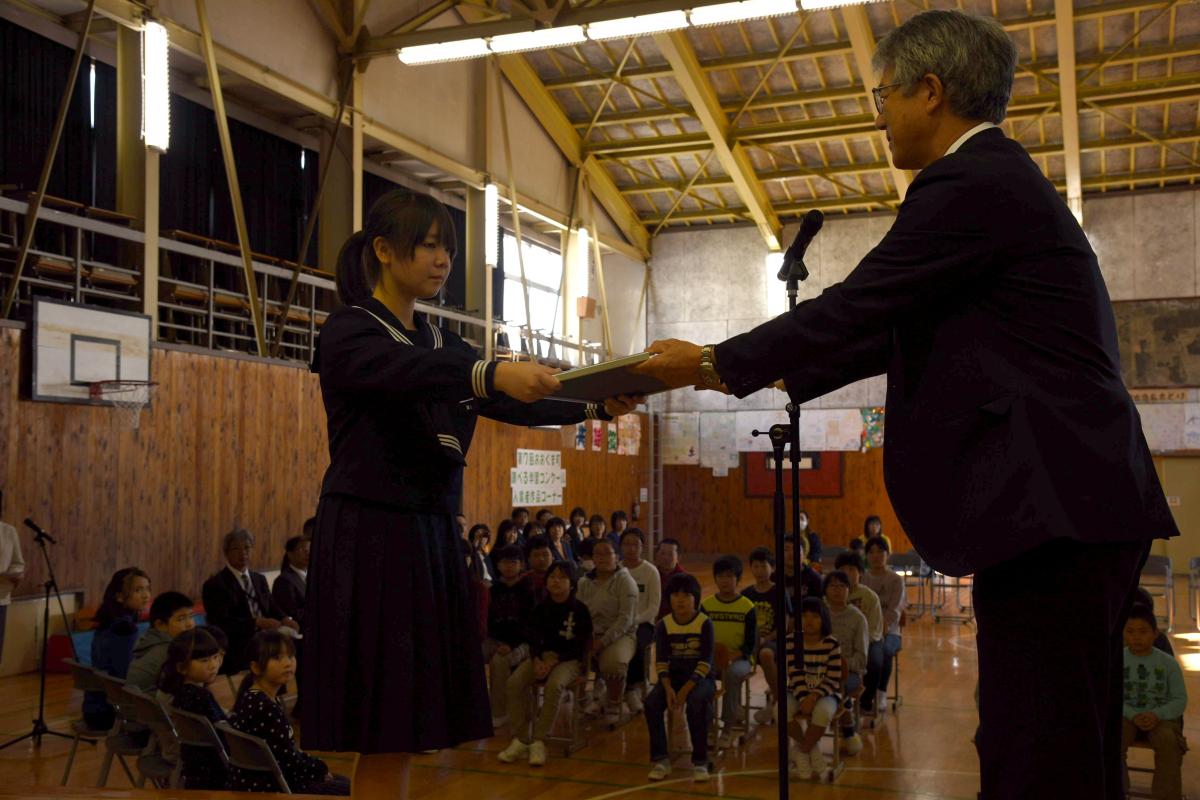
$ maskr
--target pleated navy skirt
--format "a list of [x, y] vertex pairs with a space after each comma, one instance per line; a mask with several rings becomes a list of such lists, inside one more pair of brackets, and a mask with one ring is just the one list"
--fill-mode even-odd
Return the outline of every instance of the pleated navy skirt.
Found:
[[330, 495], [320, 500], [311, 551], [300, 678], [302, 741], [304, 749], [374, 753], [410, 753], [442, 748], [493, 736], [484, 672], [477, 615], [452, 515], [413, 513], [343, 495]]

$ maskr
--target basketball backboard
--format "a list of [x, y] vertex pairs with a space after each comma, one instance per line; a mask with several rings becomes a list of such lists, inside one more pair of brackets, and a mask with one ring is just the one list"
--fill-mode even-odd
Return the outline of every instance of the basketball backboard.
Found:
[[107, 380], [151, 381], [150, 364], [151, 322], [150, 316], [40, 298], [35, 298], [32, 320], [32, 339], [31, 400], [79, 403], [94, 405], [112, 405], [108, 400], [90, 398], [89, 393], [90, 383]]

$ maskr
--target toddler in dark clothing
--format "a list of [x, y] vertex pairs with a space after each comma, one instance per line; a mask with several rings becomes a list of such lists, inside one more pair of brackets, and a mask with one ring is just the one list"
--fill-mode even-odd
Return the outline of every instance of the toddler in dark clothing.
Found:
[[[293, 731], [278, 697], [295, 674], [295, 644], [292, 638], [277, 631], [259, 631], [251, 641], [248, 648], [249, 673], [242, 682], [232, 716], [232, 726], [239, 731], [259, 737], [268, 744], [293, 794], [350, 796], [350, 782], [346, 777], [333, 775], [321, 759], [304, 753], [297, 747]], [[233, 768], [229, 787], [236, 791], [275, 792], [279, 789], [270, 775]]]
[[[546, 761], [545, 739], [552, 727], [563, 691], [577, 680], [585, 663], [593, 632], [590, 611], [574, 595], [576, 576], [574, 564], [564, 561], [555, 561], [546, 572], [547, 596], [534, 607], [528, 622], [528, 630], [531, 659], [523, 661], [508, 680], [508, 705], [514, 738], [507, 748], [499, 754], [499, 760], [508, 764], [527, 755], [530, 766], [543, 766]], [[529, 690], [536, 681], [544, 681], [543, 705], [530, 734], [529, 721], [533, 711]]]
[[488, 622], [488, 635], [483, 645], [484, 660], [489, 665], [490, 699], [494, 728], [507, 724], [507, 686], [511, 671], [528, 656], [527, 627], [529, 616], [535, 604], [535, 591], [532, 580], [522, 573], [523, 561], [520, 546], [506, 545], [495, 555], [500, 575], [489, 589]]
[[[214, 723], [226, 720], [226, 715], [208, 688], [217, 678], [223, 659], [223, 651], [216, 637], [207, 629], [202, 627], [183, 632], [171, 641], [159, 677], [158, 685], [160, 690], [170, 697], [173, 708], [205, 717]], [[184, 745], [180, 747], [181, 773], [185, 789], [221, 790], [227, 788], [229, 776], [222, 761], [213, 749]]]

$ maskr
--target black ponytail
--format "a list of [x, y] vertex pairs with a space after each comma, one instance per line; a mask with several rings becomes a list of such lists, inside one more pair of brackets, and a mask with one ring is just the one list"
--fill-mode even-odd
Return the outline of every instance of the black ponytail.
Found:
[[346, 305], [360, 304], [371, 296], [379, 279], [381, 267], [372, 243], [379, 237], [386, 239], [401, 258], [412, 258], [416, 249], [436, 224], [439, 243], [453, 254], [456, 246], [456, 235], [453, 221], [445, 206], [433, 197], [396, 188], [378, 198], [372, 206], [365, 221], [364, 229], [352, 235], [344, 244], [339, 253], [336, 268], [336, 286], [340, 301]]

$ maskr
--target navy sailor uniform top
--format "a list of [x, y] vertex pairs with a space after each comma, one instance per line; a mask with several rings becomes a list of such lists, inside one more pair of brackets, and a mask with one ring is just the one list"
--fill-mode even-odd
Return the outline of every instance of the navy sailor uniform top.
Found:
[[456, 513], [462, 491], [462, 470], [479, 415], [510, 424], [529, 426], [574, 424], [587, 419], [611, 419], [598, 404], [585, 404], [549, 399], [525, 405], [495, 389], [496, 362], [482, 361], [472, 347], [451, 331], [435, 326], [421, 313], [414, 313], [415, 330], [406, 329], [381, 301], [373, 298], [334, 310], [321, 329], [311, 369], [318, 373], [327, 417], [331, 462], [323, 480], [322, 495], [343, 494], [415, 512]]

